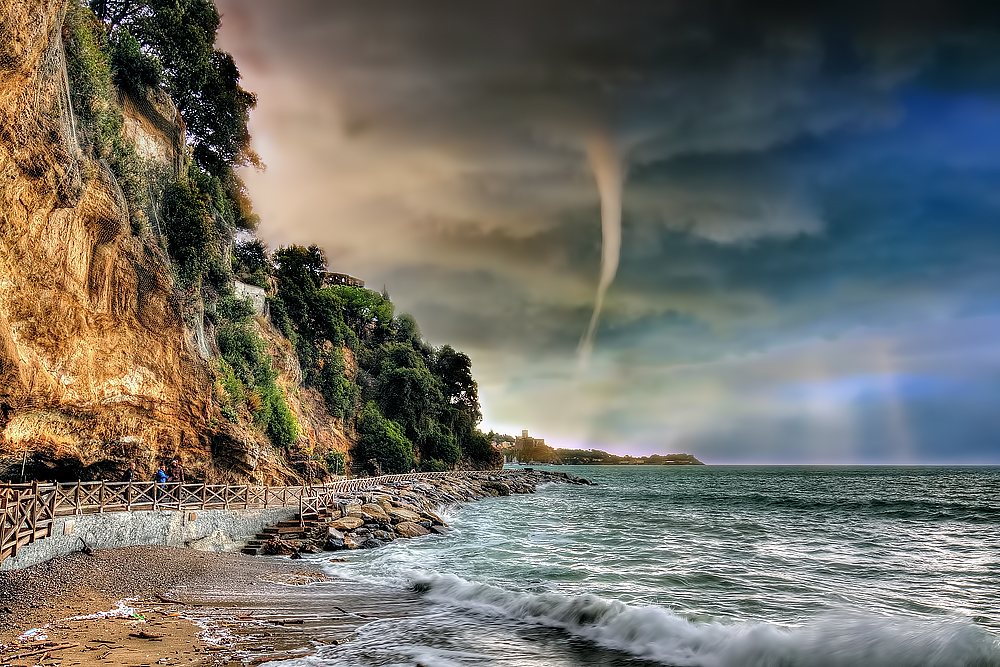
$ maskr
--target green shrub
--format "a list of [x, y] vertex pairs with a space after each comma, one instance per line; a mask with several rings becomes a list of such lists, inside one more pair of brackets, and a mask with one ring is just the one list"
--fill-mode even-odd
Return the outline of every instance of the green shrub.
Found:
[[420, 444], [420, 451], [424, 458], [440, 460], [448, 464], [452, 464], [459, 460], [461, 453], [460, 449], [453, 435], [448, 427], [443, 427], [432, 421], [427, 433], [423, 435]]
[[385, 473], [403, 473], [413, 469], [414, 463], [412, 443], [406, 438], [401, 429], [396, 423], [383, 417], [374, 403], [370, 401], [362, 411], [357, 423], [359, 438], [354, 450], [353, 459], [363, 464], [374, 458]]
[[165, 225], [165, 232], [168, 239], [168, 250], [173, 261], [177, 263], [179, 276], [183, 286], [200, 286], [202, 274], [206, 266], [212, 245], [217, 239], [216, 229], [198, 189], [189, 179], [182, 177], [169, 185], [163, 194], [162, 215]]
[[145, 88], [159, 86], [162, 75], [162, 67], [157, 58], [143, 53], [140, 44], [125, 27], [120, 27], [113, 32], [110, 39], [111, 50], [110, 63], [115, 82], [120, 86], [136, 94], [143, 95]]
[[253, 316], [255, 312], [253, 305], [249, 298], [239, 299], [232, 295], [227, 295], [219, 299], [216, 308], [219, 317], [233, 323], [239, 323], [248, 322]]
[[315, 380], [315, 385], [322, 395], [330, 415], [339, 419], [348, 419], [352, 417], [355, 410], [355, 406], [360, 394], [360, 389], [351, 379], [346, 376], [346, 368], [341, 349], [335, 349], [323, 358], [324, 363]]
[[282, 391], [272, 382], [257, 387], [262, 392], [268, 415], [266, 426], [266, 432], [273, 443], [280, 446], [287, 447], [298, 440], [300, 429], [296, 418], [289, 408]]
[[446, 463], [437, 459], [427, 459], [421, 462], [420, 469], [423, 472], [444, 472], [450, 469]]
[[229, 421], [232, 423], [238, 423], [239, 419], [236, 410], [230, 405], [223, 405], [220, 409], [221, 414]]
[[221, 381], [227, 394], [234, 403], [243, 403], [246, 399], [245, 388], [243, 382], [237, 378], [231, 365], [224, 360], [226, 359], [220, 359], [220, 369], [222, 376]]
[[493, 446], [489, 436], [476, 429], [462, 446], [463, 453], [473, 467], [483, 469], [498, 469], [503, 467], [503, 454]]
[[324, 460], [327, 469], [330, 473], [338, 475], [343, 473], [346, 467], [345, 464], [346, 458], [344, 453], [334, 450], [329, 450], [326, 454]]

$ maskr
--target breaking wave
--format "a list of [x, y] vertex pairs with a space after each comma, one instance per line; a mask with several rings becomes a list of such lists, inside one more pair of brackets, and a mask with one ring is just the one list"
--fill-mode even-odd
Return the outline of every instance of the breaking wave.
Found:
[[591, 595], [569, 596], [553, 593], [538, 594], [508, 591], [488, 584], [472, 583], [454, 575], [421, 574], [412, 576], [410, 587], [434, 602], [460, 607], [478, 613], [558, 628], [603, 646], [678, 667], [859, 667], [1000, 667], [1000, 643], [994, 635], [968, 621], [953, 619], [937, 621], [856, 613], [824, 616], [804, 625], [787, 628], [765, 623], [695, 623], [659, 607], [637, 607]]

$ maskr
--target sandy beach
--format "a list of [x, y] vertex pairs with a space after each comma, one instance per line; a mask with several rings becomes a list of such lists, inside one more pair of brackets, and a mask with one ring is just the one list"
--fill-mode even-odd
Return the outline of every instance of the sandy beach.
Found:
[[[335, 637], [328, 640], [305, 640], [299, 628], [305, 619], [276, 615], [270, 601], [283, 598], [298, 585], [327, 580], [314, 565], [296, 561], [152, 546], [97, 551], [91, 555], [77, 553], [23, 570], [0, 572], [0, 665], [147, 665], [152, 664], [215, 665], [237, 660], [247, 665], [307, 653], [318, 643], [340, 641]], [[339, 635], [347, 635], [367, 618], [348, 613]], [[211, 595], [212, 590], [225, 589], [225, 597]], [[214, 599], [206, 605], [200, 596]]]

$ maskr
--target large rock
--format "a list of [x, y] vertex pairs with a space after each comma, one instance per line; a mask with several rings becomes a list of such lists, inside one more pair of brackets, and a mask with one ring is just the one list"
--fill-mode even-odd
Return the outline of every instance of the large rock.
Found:
[[426, 511], [422, 514], [427, 517], [431, 519], [432, 522], [436, 525], [447, 525], [441, 517], [435, 513], [430, 511]]
[[394, 522], [416, 522], [421, 519], [420, 515], [413, 511], [396, 507], [394, 507], [387, 511], [389, 516]]
[[390, 518], [382, 506], [373, 503], [362, 505], [360, 515], [366, 522], [385, 523], [389, 523]]
[[400, 523], [395, 526], [396, 532], [403, 537], [409, 538], [422, 536], [430, 534], [428, 530], [416, 523], [406, 521]]
[[365, 523], [360, 517], [350, 516], [345, 516], [330, 523], [329, 527], [339, 531], [344, 530], [352, 530], [360, 527]]
[[509, 496], [511, 492], [510, 487], [505, 483], [497, 481], [482, 481], [481, 485], [484, 490], [490, 490], [495, 491], [498, 496]]
[[298, 552], [296, 546], [279, 538], [271, 538], [266, 541], [263, 546], [264, 553], [270, 555], [291, 555]]

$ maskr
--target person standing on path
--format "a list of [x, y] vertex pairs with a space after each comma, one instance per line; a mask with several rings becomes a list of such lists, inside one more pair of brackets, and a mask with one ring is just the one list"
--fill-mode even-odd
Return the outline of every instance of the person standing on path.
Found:
[[159, 501], [162, 492], [159, 488], [168, 481], [169, 477], [165, 471], [162, 463], [158, 468], [155, 477], [154, 502], [154, 508]]
[[136, 473], [136, 465], [134, 461], [131, 461], [122, 478], [122, 482], [129, 484], [129, 485], [125, 490], [125, 499], [126, 505], [130, 506], [132, 499], [132, 489], [131, 484], [135, 481]]
[[183, 466], [181, 464], [178, 459], [173, 459], [170, 465], [168, 481], [181, 483], [181, 484], [185, 483]]
[[171, 462], [170, 466], [168, 470], [170, 476], [168, 481], [175, 483], [176, 499], [179, 508], [182, 500], [183, 485], [185, 481], [184, 476], [184, 471], [179, 459], [175, 458]]

